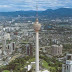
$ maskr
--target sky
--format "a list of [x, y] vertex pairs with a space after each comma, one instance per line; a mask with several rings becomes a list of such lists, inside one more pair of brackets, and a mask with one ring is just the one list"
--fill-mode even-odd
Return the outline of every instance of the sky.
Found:
[[13, 11], [25, 10], [24, 11], [32, 10], [36, 10], [36, 2], [38, 6], [38, 10], [39, 10], [43, 11], [47, 9], [51, 9], [64, 8], [72, 8], [72, 0], [0, 0], [0, 12], [4, 12]]

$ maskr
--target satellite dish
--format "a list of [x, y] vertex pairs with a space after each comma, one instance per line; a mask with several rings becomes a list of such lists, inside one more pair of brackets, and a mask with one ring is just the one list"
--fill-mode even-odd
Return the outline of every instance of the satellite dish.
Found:
[[7, 55], [6, 51], [3, 51], [4, 55]]

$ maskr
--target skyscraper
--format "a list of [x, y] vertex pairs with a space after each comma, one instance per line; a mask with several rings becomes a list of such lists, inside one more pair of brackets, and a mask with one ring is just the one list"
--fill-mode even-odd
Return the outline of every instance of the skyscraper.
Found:
[[26, 44], [26, 55], [31, 56], [33, 55], [32, 49], [32, 45], [30, 44]]
[[2, 53], [3, 55], [5, 51], [6, 53], [6, 40], [3, 36], [2, 39]]
[[67, 54], [66, 57], [66, 63], [62, 65], [62, 72], [72, 72], [72, 54]]

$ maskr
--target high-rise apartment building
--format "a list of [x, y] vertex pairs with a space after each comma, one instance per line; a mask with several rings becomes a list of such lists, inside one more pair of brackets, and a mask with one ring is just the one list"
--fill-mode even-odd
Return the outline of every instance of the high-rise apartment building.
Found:
[[66, 60], [65, 64], [62, 65], [62, 72], [72, 72], [72, 54], [67, 54], [66, 56]]
[[55, 56], [59, 56], [62, 55], [62, 50], [63, 46], [61, 45], [52, 45], [51, 48], [51, 55]]

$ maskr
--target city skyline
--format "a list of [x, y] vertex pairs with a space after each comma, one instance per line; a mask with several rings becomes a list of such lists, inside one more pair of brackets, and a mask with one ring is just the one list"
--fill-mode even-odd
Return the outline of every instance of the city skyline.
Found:
[[13, 11], [25, 10], [24, 11], [32, 10], [36, 10], [36, 1], [38, 4], [39, 10], [43, 10], [42, 11], [47, 9], [51, 9], [64, 8], [72, 8], [72, 1], [70, 0], [4, 0], [0, 1], [0, 12], [4, 12]]

